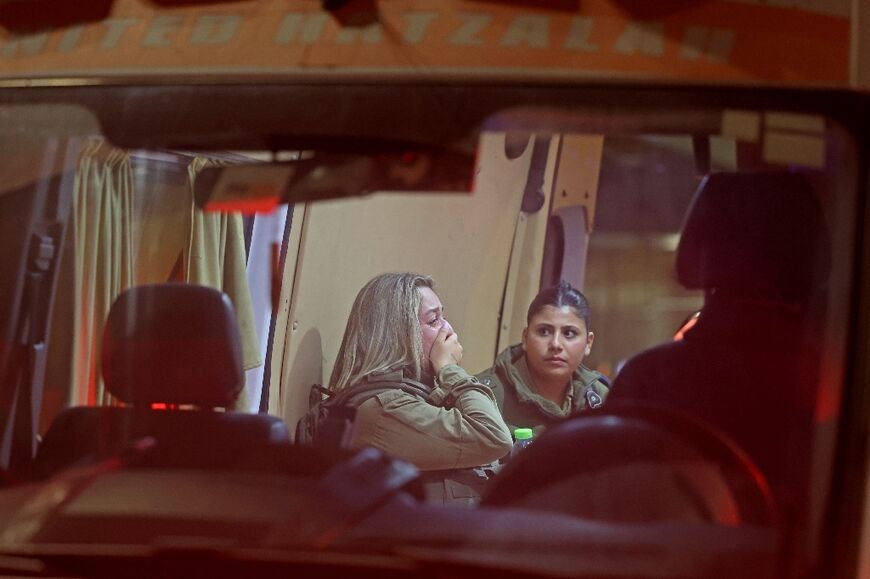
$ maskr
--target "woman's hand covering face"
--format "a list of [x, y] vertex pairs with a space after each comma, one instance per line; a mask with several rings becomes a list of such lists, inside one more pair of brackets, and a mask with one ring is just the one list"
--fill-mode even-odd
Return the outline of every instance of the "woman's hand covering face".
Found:
[[430, 351], [429, 359], [435, 375], [447, 364], [458, 364], [462, 361], [463, 348], [458, 339], [458, 334], [455, 333], [447, 320], [443, 320], [443, 324], [437, 335]]
[[420, 291], [421, 300], [420, 309], [418, 314], [422, 333], [422, 340], [423, 356], [429, 370], [437, 374], [445, 364], [458, 363], [462, 360], [462, 347], [455, 332], [450, 324], [444, 316], [444, 309], [437, 295], [431, 288], [423, 287]]

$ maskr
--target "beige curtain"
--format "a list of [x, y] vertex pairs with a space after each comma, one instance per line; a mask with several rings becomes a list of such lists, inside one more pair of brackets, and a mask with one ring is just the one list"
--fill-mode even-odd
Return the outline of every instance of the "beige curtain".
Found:
[[[190, 234], [185, 271], [185, 281], [215, 288], [227, 293], [234, 305], [239, 323], [243, 350], [243, 365], [246, 371], [263, 363], [258, 347], [251, 294], [247, 278], [245, 241], [243, 219], [241, 213], [206, 213], [197, 208], [191, 200]], [[218, 163], [208, 158], [197, 157], [188, 166], [191, 196], [196, 176], [206, 167], [214, 166]], [[254, 388], [259, 388], [260, 384], [247, 384], [236, 403], [237, 408], [248, 408]]]
[[72, 276], [74, 303], [73, 311], [72, 376], [69, 403], [73, 405], [95, 405], [112, 403], [111, 397], [105, 389], [99, 369], [100, 347], [104, 321], [115, 298], [133, 283], [132, 234], [133, 181], [130, 159], [126, 153], [107, 145], [100, 139], [89, 143], [83, 152], [76, 177], [71, 228], [74, 259]]
[[[148, 176], [142, 184], [143, 190], [136, 192], [130, 155], [95, 138], [84, 147], [76, 177], [72, 212], [59, 273], [59, 289], [53, 313], [46, 392], [47, 399], [41, 424], [44, 430], [55, 413], [64, 406], [114, 404], [114, 400], [105, 389], [100, 374], [100, 351], [104, 322], [112, 303], [121, 292], [136, 284], [166, 281], [181, 255], [185, 281], [221, 289], [229, 295], [237, 311], [242, 339], [244, 368], [248, 369], [262, 364], [255, 332], [252, 302], [246, 275], [246, 256], [242, 215], [238, 214], [203, 213], [193, 205], [192, 186], [198, 171], [214, 162], [196, 157], [187, 168], [188, 178], [174, 184], [168, 182], [156, 184]], [[260, 385], [252, 385], [241, 392], [238, 408], [248, 408], [249, 395]]]

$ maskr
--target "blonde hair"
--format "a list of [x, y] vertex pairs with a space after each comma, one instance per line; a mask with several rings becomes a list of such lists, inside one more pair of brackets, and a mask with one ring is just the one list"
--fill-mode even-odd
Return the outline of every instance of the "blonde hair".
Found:
[[414, 374], [408, 377], [419, 381], [423, 364], [422, 355], [422, 331], [419, 319], [421, 296], [419, 288], [424, 287], [433, 288], [433, 280], [428, 276], [411, 273], [386, 273], [373, 278], [359, 292], [352, 307], [330, 381], [330, 390], [337, 391], [359, 382], [370, 374], [387, 371], [402, 366]]

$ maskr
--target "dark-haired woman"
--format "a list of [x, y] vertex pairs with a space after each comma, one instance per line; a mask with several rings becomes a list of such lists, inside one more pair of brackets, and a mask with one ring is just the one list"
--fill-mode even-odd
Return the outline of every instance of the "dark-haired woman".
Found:
[[591, 328], [591, 311], [587, 300], [582, 293], [563, 281], [557, 286], [542, 290], [530, 304], [527, 315], [527, 326], [523, 331], [521, 343], [510, 347], [500, 353], [492, 367], [478, 375], [480, 381], [491, 387], [505, 421], [511, 429], [529, 427], [537, 431], [588, 408], [596, 408], [603, 404], [609, 390], [609, 382], [605, 376], [582, 365], [584, 357], [590, 354], [594, 338]]

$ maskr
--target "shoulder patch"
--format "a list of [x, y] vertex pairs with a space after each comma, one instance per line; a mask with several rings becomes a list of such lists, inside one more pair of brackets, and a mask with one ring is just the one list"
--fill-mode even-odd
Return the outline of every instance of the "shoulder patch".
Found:
[[603, 400], [601, 396], [591, 388], [588, 388], [585, 395], [588, 407], [594, 409], [599, 407], [603, 404]]

